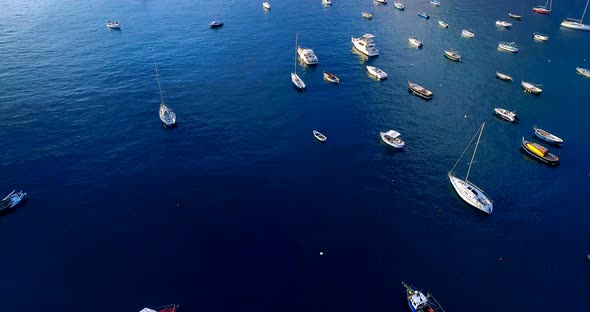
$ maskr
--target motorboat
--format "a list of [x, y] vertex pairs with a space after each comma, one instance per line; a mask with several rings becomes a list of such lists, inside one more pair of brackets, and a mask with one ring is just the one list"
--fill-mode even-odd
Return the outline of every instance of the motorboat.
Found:
[[120, 30], [121, 28], [119, 23], [115, 21], [109, 21], [111, 20], [107, 21], [106, 26], [107, 28], [112, 29], [118, 29]]
[[318, 59], [313, 50], [309, 48], [299, 47], [298, 46], [297, 52], [300, 59], [303, 62], [307, 65], [317, 65], [318, 63]]
[[218, 28], [223, 26], [225, 24], [221, 21], [212, 21], [210, 24], [210, 28]]
[[379, 51], [375, 46], [374, 35], [367, 33], [360, 37], [351, 37], [351, 41], [356, 49], [364, 54], [368, 56], [377, 56], [379, 55]]
[[340, 79], [335, 75], [324, 70], [323, 71], [323, 76], [324, 80], [334, 83], [338, 84], [340, 83]]
[[427, 13], [423, 12], [418, 12], [417, 16], [418, 14], [418, 16], [428, 20], [430, 17]]
[[403, 3], [395, 1], [394, 3], [394, 7], [399, 10], [403, 10], [401, 11], [405, 10], [405, 5]]
[[312, 132], [314, 137], [319, 141], [323, 143], [327, 141], [327, 137], [318, 131], [314, 130]]
[[555, 145], [560, 146], [563, 144], [563, 139], [551, 133], [546, 130], [536, 127], [538, 126], [533, 126], [533, 129], [536, 136], [541, 139], [545, 141]]
[[371, 13], [367, 12], [362, 12], [362, 17], [366, 19], [372, 19], [372, 15], [373, 16]]
[[462, 56], [453, 49], [449, 49], [451, 50], [445, 50], [444, 52], [444, 56], [449, 59], [453, 61], [459, 62], [462, 60]]
[[590, 78], [590, 70], [584, 68], [576, 67], [576, 69], [577, 73], [585, 77]]
[[504, 21], [501, 21], [499, 20], [495, 22], [496, 26], [501, 27], [508, 28], [512, 26], [512, 24], [508, 22]]
[[494, 110], [496, 115], [501, 118], [505, 120], [513, 123], [518, 121], [519, 120], [515, 112], [514, 111], [510, 111], [502, 108], [495, 108]]
[[271, 6], [269, 2], [267, 1], [262, 3], [262, 7], [266, 10], [271, 10]]
[[171, 107], [167, 106], [164, 99], [163, 92], [161, 87], [161, 83], [159, 77], [159, 72], [155, 54], [152, 49], [156, 72], [156, 76], [159, 89], [159, 93], [161, 97], [159, 112], [159, 117], [162, 123], [165, 128], [172, 127], [176, 126], [176, 115], [174, 111]]
[[422, 98], [426, 100], [431, 100], [433, 97], [433, 93], [429, 90], [417, 84], [410, 81], [408, 81], [408, 90], [413, 94]]
[[16, 206], [25, 198], [26, 194], [26, 193], [22, 191], [16, 192], [16, 190], [14, 190], [1, 200], [0, 201], [0, 213], [12, 208]]
[[388, 78], [388, 75], [382, 70], [376, 67], [367, 65], [366, 67], [369, 74], [380, 80], [384, 80]]
[[431, 4], [435, 6], [440, 6], [441, 2], [438, 0], [430, 0], [430, 4]]
[[160, 307], [153, 309], [149, 308], [145, 308], [139, 311], [140, 312], [177, 312], [180, 306], [175, 304], [171, 304], [166, 306]]
[[508, 16], [513, 19], [518, 20], [522, 20], [522, 16], [520, 15], [515, 14], [511, 13], [509, 13]]
[[475, 36], [475, 35], [472, 31], [465, 29], [463, 29], [461, 34], [463, 38], [464, 37], [469, 38], [474, 38]]
[[502, 50], [514, 53], [518, 53], [519, 51], [519, 49], [515, 42], [500, 42], [498, 46], [499, 49]]
[[536, 32], [534, 33], [533, 34], [533, 39], [537, 41], [548, 41], [549, 39], [550, 38], [546, 35], [541, 33]]
[[387, 0], [373, 0], [376, 2], [382, 4], [387, 4]]
[[522, 136], [521, 142], [521, 146], [524, 151], [538, 160], [550, 165], [555, 166], [559, 165], [560, 163], [559, 157], [549, 152], [547, 148], [539, 144], [528, 141]]
[[[484, 191], [468, 180], [472, 165], [474, 164], [474, 159], [485, 125], [485, 121], [478, 130], [465, 150], [453, 167], [448, 173], [448, 177], [457, 194], [466, 202], [472, 206], [486, 213], [491, 214], [493, 210], [493, 201], [486, 195]], [[463, 180], [455, 176], [453, 172], [457, 165], [473, 142], [476, 136], [478, 137], [469, 165], [465, 179]]]
[[408, 40], [410, 44], [411, 45], [420, 48], [422, 48], [423, 44], [422, 41], [419, 40], [415, 37], [410, 37]]
[[513, 80], [514, 79], [510, 76], [499, 72], [496, 72], [496, 77], [504, 81], [512, 82]]
[[534, 84], [529, 82], [521, 81], [521, 85], [525, 92], [537, 95], [541, 94], [543, 90], [538, 86]]
[[332, 5], [332, 1], [330, 0], [322, 0], [322, 3], [325, 5]]
[[302, 79], [297, 75], [297, 64], [296, 59], [297, 61], [298, 43], [298, 35], [296, 32], [296, 43], [295, 47], [296, 47], [295, 51], [294, 64], [294, 70], [291, 74], [291, 78], [293, 85], [297, 90], [301, 91], [305, 90], [306, 86], [306, 85]]
[[402, 284], [406, 291], [406, 299], [410, 308], [411, 312], [444, 312], [444, 310], [440, 304], [436, 300], [431, 293], [427, 293], [426, 295], [415, 287], [402, 282]]
[[405, 146], [405, 142], [398, 137], [400, 137], [400, 133], [394, 130], [390, 130], [386, 132], [380, 132], [381, 139], [387, 144], [393, 147], [398, 148], [402, 148]]
[[438, 23], [439, 26], [445, 28], [449, 28], [449, 24], [448, 24], [445, 22], [441, 20], [439, 20]]
[[546, 4], [544, 5], [538, 5], [533, 7], [532, 10], [533, 12], [543, 14], [550, 14], [551, 12], [552, 0], [547, 0]]

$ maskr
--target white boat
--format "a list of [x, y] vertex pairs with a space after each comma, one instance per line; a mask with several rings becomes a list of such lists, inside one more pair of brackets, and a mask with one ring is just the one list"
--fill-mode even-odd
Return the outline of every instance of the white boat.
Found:
[[408, 40], [410, 44], [416, 47], [421, 48], [422, 48], [423, 45], [422, 41], [419, 40], [415, 37], [410, 37]]
[[510, 52], [514, 53], [518, 53], [519, 51], [519, 49], [515, 42], [500, 42], [498, 46], [499, 49]]
[[332, 5], [332, 1], [330, 0], [322, 0], [322, 4], [327, 5]]
[[549, 39], [550, 38], [546, 35], [541, 33], [535, 32], [533, 35], [533, 39], [537, 41], [548, 41]]
[[22, 191], [16, 192], [16, 190], [14, 190], [10, 193], [0, 201], [0, 203], [4, 203], [0, 205], [1, 206], [5, 208], [0, 209], [0, 210], [12, 208], [19, 204], [26, 195], [26, 193]]
[[212, 21], [210, 24], [210, 28], [218, 28], [223, 26], [225, 24], [221, 21]]
[[462, 60], [462, 56], [458, 52], [453, 49], [449, 49], [451, 50], [445, 50], [444, 52], [444, 56], [449, 59], [456, 62], [461, 62]]
[[515, 112], [511, 111], [501, 108], [495, 108], [494, 110], [496, 115], [505, 120], [510, 122], [514, 122], [518, 120], [518, 118]]
[[147, 308], [147, 307], [139, 311], [140, 312], [174, 312], [178, 311], [179, 307], [180, 306], [175, 304], [171, 304], [166, 306], [155, 308], [156, 309]]
[[534, 131], [536, 136], [541, 139], [547, 142], [560, 146], [562, 145], [564, 141], [559, 137], [551, 133], [546, 130], [533, 126]]
[[394, 7], [399, 10], [403, 10], [405, 9], [405, 5], [403, 3], [395, 1], [394, 3]]
[[312, 132], [314, 137], [319, 141], [321, 142], [325, 142], [327, 141], [327, 137], [318, 131], [314, 130]]
[[155, 54], [152, 49], [155, 66], [157, 81], [159, 89], [159, 93], [161, 97], [161, 100], [159, 112], [159, 117], [165, 128], [166, 127], [172, 127], [176, 125], [176, 115], [172, 108], [166, 105], [164, 99], [160, 81], [159, 78], [159, 72]]
[[382, 70], [376, 67], [372, 66], [366, 66], [368, 72], [373, 76], [380, 80], [383, 80], [387, 79], [388, 75]]
[[340, 79], [335, 75], [331, 73], [324, 70], [323, 71], [323, 76], [324, 80], [337, 84], [340, 84]]
[[351, 37], [351, 41], [356, 49], [364, 54], [368, 56], [377, 56], [379, 55], [379, 51], [375, 46], [374, 35], [367, 33], [360, 37]]
[[[457, 194], [467, 203], [476, 208], [489, 214], [491, 214], [493, 210], [493, 202], [483, 191], [470, 181], [468, 180], [471, 169], [474, 162], [474, 158], [485, 126], [485, 121], [475, 134], [475, 135], [461, 156], [448, 174], [449, 179]], [[475, 146], [474, 150], [465, 179], [463, 180], [455, 176], [453, 171], [475, 139], [475, 136], [478, 136], [477, 142]]]
[[439, 26], [445, 28], [449, 28], [449, 25], [445, 22], [441, 20], [439, 20], [438, 23]]
[[590, 78], [590, 70], [584, 68], [576, 67], [576, 69], [577, 73], [583, 76]]
[[387, 4], [387, 0], [374, 0], [375, 2], [383, 4]]
[[318, 59], [313, 50], [309, 48], [299, 47], [298, 46], [297, 52], [300, 59], [302, 61], [307, 65], [317, 65], [318, 63]]
[[508, 22], [504, 21], [502, 21], [498, 20], [497, 22], [496, 20], [496, 26], [508, 28], [512, 26], [512, 24]]
[[562, 27], [577, 30], [590, 31], [590, 25], [583, 24], [583, 22], [590, 0], [588, 0], [586, 6], [582, 15], [581, 19], [566, 18], [561, 24]]
[[296, 43], [295, 47], [296, 47], [295, 51], [294, 64], [294, 72], [291, 72], [291, 79], [294, 86], [296, 88], [299, 90], [303, 90], [307, 87], [306, 86], [302, 79], [297, 75], [297, 64], [296, 59], [297, 61], [298, 39], [298, 34], [296, 34]]
[[438, 0], [430, 0], [430, 4], [431, 4], [435, 6], [440, 6], [441, 2]]
[[362, 17], [368, 19], [372, 19], [372, 14], [368, 12], [362, 12]]
[[268, 2], [264, 2], [263, 1], [262, 6], [265, 10], [271, 10], [271, 6], [269, 2], [267, 1]]
[[472, 31], [465, 29], [461, 31], [463, 32], [461, 33], [462, 37], [470, 38], [474, 38], [475, 36], [475, 35]]
[[390, 130], [386, 132], [380, 132], [381, 139], [387, 144], [393, 147], [398, 148], [402, 148], [405, 146], [405, 142], [399, 138], [400, 134], [399, 132], [392, 130]]
[[504, 81], [511, 81], [509, 82], [513, 81], [513, 78], [511, 76], [498, 72], [496, 72], [496, 74], [497, 78], [498, 78]]
[[111, 20], [107, 21], [106, 26], [107, 28], [114, 29], [120, 29], [120, 25], [119, 23], [115, 21], [109, 21]]
[[534, 84], [529, 82], [521, 81], [521, 85], [525, 92], [534, 94], [535, 95], [539, 95], [543, 90], [538, 86]]

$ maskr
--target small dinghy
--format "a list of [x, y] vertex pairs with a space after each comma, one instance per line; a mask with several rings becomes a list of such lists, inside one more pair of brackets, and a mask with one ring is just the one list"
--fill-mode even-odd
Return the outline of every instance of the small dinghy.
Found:
[[375, 2], [383, 4], [387, 4], [387, 0], [374, 0]]
[[545, 141], [555, 145], [560, 146], [563, 144], [563, 139], [543, 129], [533, 126], [534, 132], [537, 137]]
[[338, 84], [340, 83], [340, 79], [335, 75], [324, 70], [323, 72], [323, 76], [324, 80], [334, 83]]
[[516, 122], [519, 120], [515, 112], [514, 111], [510, 111], [502, 108], [495, 108], [495, 114], [499, 117], [509, 122]]
[[449, 28], [449, 25], [445, 22], [441, 20], [439, 20], [438, 23], [439, 26], [445, 28]]
[[577, 73], [585, 77], [590, 78], [590, 70], [583, 68], [577, 67], [576, 69]]
[[428, 20], [430, 17], [427, 13], [423, 12], [419, 12], [417, 15], [420, 17], [421, 17]]
[[312, 132], [314, 137], [319, 141], [323, 143], [325, 143], [327, 141], [327, 137], [318, 131], [314, 130]]
[[394, 3], [394, 7], [399, 10], [403, 10], [402, 11], [405, 9], [405, 5], [403, 3], [395, 1]]
[[269, 2], [264, 2], [263, 1], [262, 6], [265, 10], [271, 10], [271, 6]]
[[495, 22], [496, 26], [501, 27], [508, 28], [512, 26], [512, 24], [508, 22], [504, 21], [501, 21], [499, 20]]
[[522, 20], [522, 16], [520, 15], [515, 14], [511, 13], [509, 13], [508, 16], [513, 19], [518, 20]]
[[21, 191], [17, 192], [14, 190], [10, 193], [0, 201], [0, 213], [5, 211], [18, 205], [26, 195], [26, 193], [21, 190]]
[[410, 44], [410, 45], [414, 46], [418, 48], [422, 48], [423, 47], [423, 43], [415, 37], [410, 37], [408, 40]]
[[435, 6], [440, 6], [441, 2], [438, 0], [430, 0], [430, 4], [431, 4]]
[[225, 24], [221, 21], [212, 21], [210, 24], [210, 28], [218, 28], [223, 26]]
[[543, 90], [538, 86], [534, 84], [529, 82], [521, 81], [521, 85], [525, 92], [537, 95], [541, 94]]
[[498, 49], [509, 52], [514, 53], [518, 53], [519, 51], [519, 49], [515, 42], [500, 42], [498, 46]]
[[372, 66], [366, 66], [367, 70], [369, 73], [371, 75], [380, 80], [384, 80], [388, 78], [388, 77], [387, 73], [380, 69], [376, 67]]
[[533, 34], [533, 39], [537, 41], [548, 41], [549, 39], [550, 38], [546, 35], [541, 33], [536, 32], [534, 33]]
[[400, 134], [399, 132], [392, 130], [390, 130], [386, 132], [380, 132], [381, 139], [387, 144], [393, 147], [398, 148], [402, 148], [405, 146], [405, 142], [399, 138]]
[[409, 91], [413, 94], [422, 98], [426, 100], [431, 100], [433, 97], [433, 93], [425, 88], [417, 84], [410, 81], [408, 81], [408, 85]]
[[499, 72], [496, 72], [496, 77], [499, 79], [504, 80], [502, 81], [512, 82], [513, 80], [514, 79], [510, 76]]
[[107, 21], [106, 26], [107, 28], [112, 29], [119, 29], [120, 31], [121, 27], [120, 29], [120, 25], [119, 23], [115, 21], [109, 21], [111, 20]]
[[332, 5], [332, 1], [330, 0], [322, 0], [322, 4], [327, 5]]
[[549, 152], [547, 148], [539, 144], [527, 141], [522, 136], [521, 145], [522, 149], [530, 155], [539, 160], [545, 163], [550, 165], [555, 166], [559, 165], [560, 163], [559, 157]]
[[449, 59], [456, 62], [460, 62], [462, 60], [462, 56], [453, 49], [449, 49], [451, 50], [445, 50], [444, 52], [444, 56]]
[[475, 36], [475, 34], [470, 30], [465, 29], [461, 31], [463, 32], [461, 33], [462, 37], [469, 38], [474, 38]]
[[372, 15], [373, 16], [371, 13], [367, 12], [362, 12], [362, 17], [366, 19], [372, 19]]

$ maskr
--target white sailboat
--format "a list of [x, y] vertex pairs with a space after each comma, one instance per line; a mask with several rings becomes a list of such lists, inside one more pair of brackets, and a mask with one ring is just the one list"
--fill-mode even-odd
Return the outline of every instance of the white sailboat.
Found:
[[588, 5], [590, 2], [590, 0], [588, 0], [582, 16], [579, 20], [571, 18], [566, 18], [561, 24], [562, 27], [577, 30], [590, 31], [590, 25], [583, 24], [583, 22]]
[[[493, 207], [493, 202], [483, 191], [470, 181], [468, 180], [470, 172], [479, 143], [485, 126], [485, 121], [478, 130], [461, 156], [448, 174], [449, 179], [458, 195], [466, 202], [472, 206], [485, 212], [491, 214]], [[464, 180], [460, 179], [454, 175], [453, 171], [468, 149], [477, 135], [478, 138], [474, 150], [465, 179]]]
[[297, 67], [296, 60], [297, 62], [298, 38], [298, 34], [296, 34], [295, 56], [294, 61], [294, 72], [291, 73], [291, 79], [294, 86], [299, 90], [303, 90], [307, 87], [306, 86], [302, 79], [298, 76], [296, 72]]
[[164, 99], [160, 81], [159, 78], [159, 73], [157, 64], [155, 54], [152, 49], [156, 71], [156, 75], [161, 99], [159, 114], [160, 119], [165, 127], [172, 127], [176, 125], [176, 115], [172, 108], [166, 105]]

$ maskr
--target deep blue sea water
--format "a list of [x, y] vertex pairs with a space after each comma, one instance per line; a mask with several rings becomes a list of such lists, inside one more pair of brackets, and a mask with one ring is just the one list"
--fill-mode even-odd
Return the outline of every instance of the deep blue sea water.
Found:
[[[540, 1], [442, 1], [440, 8], [423, 1], [407, 1], [405, 12], [371, 2], [334, 0], [333, 7], [323, 7], [320, 0], [272, 0], [272, 12], [264, 12], [259, 1], [106, 1], [0, 0], [0, 155], [0, 193], [23, 188], [28, 194], [28, 201], [0, 219], [0, 311], [138, 311], [145, 306], [179, 303], [184, 311], [406, 311], [401, 280], [432, 291], [447, 311], [561, 311], [589, 295], [590, 214], [589, 113], [590, 80], [576, 74], [575, 66], [590, 68], [590, 33], [559, 29], [563, 17], [581, 17], [584, 0], [555, 3], [551, 16], [535, 15], [529, 10]], [[461, 201], [445, 176], [483, 121], [487, 123], [470, 178], [494, 199], [494, 213], [487, 216]], [[521, 136], [532, 138], [534, 124], [547, 128], [566, 140], [563, 148], [552, 148], [563, 162], [557, 169], [546, 166], [519, 152]], [[297, 68], [309, 89], [298, 94], [290, 83], [296, 31], [301, 45], [313, 48], [320, 59], [317, 68]], [[159, 98], [151, 49], [157, 56], [167, 103], [177, 111], [179, 128], [163, 130], [158, 118]], [[350, 35], [375, 34], [381, 56], [368, 60], [351, 50]], [[407, 147], [395, 152], [381, 143], [378, 131], [400, 130]], [[428, 103], [406, 92], [409, 79], [434, 91], [436, 97]], [[494, 106], [517, 110], [522, 122], [511, 125], [493, 116]], [[389, 80], [379, 82], [368, 77], [364, 65], [375, 65], [389, 73]], [[539, 98], [522, 92], [521, 79], [545, 85]], [[499, 41], [516, 41], [522, 51], [516, 55], [495, 50]], [[453, 47], [465, 57], [462, 64], [444, 59], [443, 50]], [[321, 81], [323, 68], [343, 79], [339, 87]], [[316, 142], [310, 131], [317, 128], [329, 137], [327, 145]], [[418, 36], [425, 44], [421, 51], [408, 46], [407, 37]], [[514, 76], [515, 83], [503, 83], [493, 76], [497, 70]], [[530, 38], [535, 30], [550, 35], [548, 43], [537, 43]], [[104, 25], [109, 18], [121, 22], [122, 31], [108, 31]], [[499, 18], [515, 24], [510, 30], [497, 29], [494, 24]], [[223, 19], [225, 27], [212, 31], [207, 25], [212, 19]], [[471, 40], [459, 37], [462, 28], [471, 28], [477, 36]], [[522, 21], [508, 20], [508, 11], [525, 15]], [[360, 18], [363, 10], [374, 12], [373, 21]], [[456, 169], [461, 177], [467, 169], [467, 158]], [[415, 16], [422, 9], [432, 16], [428, 21]], [[451, 24], [449, 30], [437, 27], [439, 18]]]

